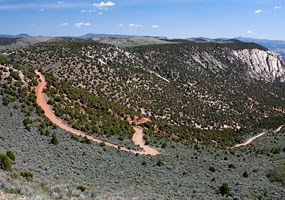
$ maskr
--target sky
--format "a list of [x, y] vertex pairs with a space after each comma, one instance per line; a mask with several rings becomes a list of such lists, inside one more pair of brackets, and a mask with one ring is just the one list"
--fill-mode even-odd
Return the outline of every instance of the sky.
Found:
[[220, 38], [247, 37], [264, 39], [285, 40], [285, 0], [111, 0], [109, 1], [85, 0], [0, 0], [0, 34], [13, 34], [26, 33], [33, 36], [79, 36], [87, 33], [114, 34], [149, 36], [165, 36], [169, 38], [184, 38], [197, 37]]

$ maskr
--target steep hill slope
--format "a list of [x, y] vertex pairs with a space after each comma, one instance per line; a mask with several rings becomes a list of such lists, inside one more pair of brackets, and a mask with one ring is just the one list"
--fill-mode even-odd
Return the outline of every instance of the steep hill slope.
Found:
[[34, 46], [10, 55], [16, 60], [52, 72], [57, 77], [71, 83], [74, 87], [84, 89], [97, 95], [123, 104], [141, 113], [159, 120], [164, 120], [172, 124], [194, 127], [214, 128], [231, 127], [235, 128], [246, 127], [257, 123], [264, 117], [282, 114], [284, 110], [283, 102], [285, 97], [284, 90], [284, 63], [278, 56], [264, 48], [255, 44], [242, 43], [237, 41], [229, 41], [224, 43], [204, 42], [186, 42], [175, 44], [141, 46], [125, 50], [118, 47], [90, 42], [84, 42], [46, 43]]

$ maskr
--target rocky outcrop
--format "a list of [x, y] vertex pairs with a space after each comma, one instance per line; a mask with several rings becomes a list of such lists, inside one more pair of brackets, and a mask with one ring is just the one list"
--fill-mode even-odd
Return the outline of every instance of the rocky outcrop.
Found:
[[256, 49], [244, 49], [242, 50], [234, 50], [233, 52], [234, 58], [235, 56], [237, 60], [239, 60], [245, 65], [247, 69], [246, 73], [247, 73], [249, 77], [254, 78], [258, 80], [263, 80], [269, 82], [271, 82], [277, 80], [284, 82], [285, 80], [285, 68], [284, 63], [280, 56], [277, 55], [271, 51], [267, 51]]

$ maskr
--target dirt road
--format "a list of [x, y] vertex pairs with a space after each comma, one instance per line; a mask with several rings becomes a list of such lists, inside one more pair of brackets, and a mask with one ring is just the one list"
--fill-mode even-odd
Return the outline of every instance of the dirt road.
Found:
[[[250, 144], [255, 140], [260, 137], [266, 134], [267, 132], [268, 134], [268, 131], [264, 131], [260, 133], [259, 134], [248, 139], [244, 142], [239, 144], [234, 145], [236, 146], [230, 147], [232, 148], [236, 148], [249, 145]], [[275, 128], [274, 133], [278, 133], [282, 128], [284, 125], [279, 126], [276, 130]]]
[[132, 140], [135, 144], [140, 146], [143, 150], [144, 151], [138, 151], [126, 148], [127, 147], [119, 147], [118, 145], [108, 142], [103, 141], [99, 139], [89, 135], [81, 131], [75, 129], [71, 127], [57, 117], [55, 115], [52, 109], [47, 103], [45, 95], [46, 94], [42, 92], [46, 86], [47, 82], [46, 82], [45, 78], [40, 72], [36, 71], [36, 74], [40, 76], [37, 87], [35, 89], [35, 94], [37, 98], [36, 101], [37, 103], [44, 111], [45, 116], [54, 124], [72, 134], [82, 137], [86, 137], [92, 141], [98, 143], [102, 143], [104, 142], [106, 146], [112, 147], [123, 151], [130, 152], [135, 154], [146, 155], [150, 155], [154, 156], [159, 154], [159, 152], [154, 148], [147, 145], [145, 145], [145, 143], [143, 139], [143, 132], [141, 128], [137, 126], [133, 127], [135, 131]]

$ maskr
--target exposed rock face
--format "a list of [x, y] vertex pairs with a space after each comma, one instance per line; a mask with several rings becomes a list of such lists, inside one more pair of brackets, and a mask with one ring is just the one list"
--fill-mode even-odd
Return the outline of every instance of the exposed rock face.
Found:
[[248, 67], [247, 72], [249, 76], [258, 80], [262, 80], [270, 82], [277, 80], [284, 82], [285, 80], [285, 70], [284, 63], [280, 56], [277, 55], [271, 51], [267, 51], [256, 49], [244, 49], [242, 50], [235, 50], [234, 49], [233, 54], [236, 58], [240, 60]]

